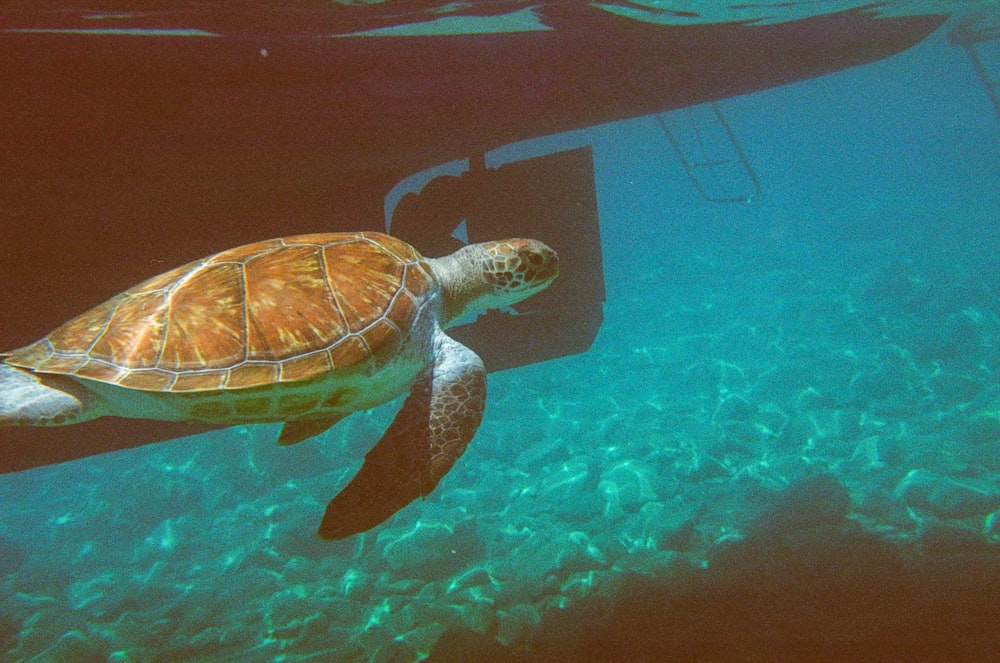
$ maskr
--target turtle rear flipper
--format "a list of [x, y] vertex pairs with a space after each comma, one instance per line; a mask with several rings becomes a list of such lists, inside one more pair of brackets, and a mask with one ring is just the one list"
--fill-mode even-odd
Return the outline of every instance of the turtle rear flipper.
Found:
[[75, 423], [89, 417], [83, 417], [89, 401], [86, 390], [72, 379], [47, 375], [43, 376], [0, 362], [0, 425], [35, 425], [42, 426]]
[[435, 362], [419, 375], [401, 409], [381, 439], [367, 454], [361, 470], [342, 492], [329, 503], [318, 533], [322, 539], [340, 539], [375, 527], [417, 498], [429, 494], [464, 451], [481, 422], [486, 397], [486, 373], [481, 359], [471, 350], [438, 331], [435, 341]]

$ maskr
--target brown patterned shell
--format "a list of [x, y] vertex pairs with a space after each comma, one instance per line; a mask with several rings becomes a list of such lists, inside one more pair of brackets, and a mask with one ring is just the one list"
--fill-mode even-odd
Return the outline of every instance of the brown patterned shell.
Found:
[[376, 233], [332, 233], [306, 235], [265, 241], [231, 249], [162, 274], [136, 286], [64, 324], [39, 341], [9, 353], [5, 362], [40, 372], [70, 375], [147, 391], [190, 392], [245, 388], [307, 379], [374, 359], [377, 363], [391, 359], [405, 339], [421, 305], [436, 286], [427, 263], [411, 246], [397, 239]]

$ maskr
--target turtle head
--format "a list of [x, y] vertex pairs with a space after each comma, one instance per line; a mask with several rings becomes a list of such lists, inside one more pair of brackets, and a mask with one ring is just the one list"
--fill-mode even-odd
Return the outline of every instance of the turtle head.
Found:
[[469, 245], [448, 256], [431, 261], [441, 283], [444, 302], [444, 326], [463, 315], [479, 313], [491, 308], [500, 308], [514, 304], [547, 287], [558, 276], [559, 264], [557, 253], [545, 244], [537, 240], [516, 238]]

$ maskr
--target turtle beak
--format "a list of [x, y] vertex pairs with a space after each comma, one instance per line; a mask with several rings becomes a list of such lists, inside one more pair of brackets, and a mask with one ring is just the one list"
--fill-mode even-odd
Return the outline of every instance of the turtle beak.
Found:
[[534, 240], [522, 240], [526, 243], [520, 250], [522, 279], [525, 285], [535, 291], [547, 287], [559, 274], [559, 261], [557, 253], [544, 243]]

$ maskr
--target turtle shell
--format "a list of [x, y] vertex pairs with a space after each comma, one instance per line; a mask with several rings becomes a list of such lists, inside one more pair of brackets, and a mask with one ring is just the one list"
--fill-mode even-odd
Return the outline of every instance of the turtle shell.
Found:
[[404, 342], [421, 306], [437, 287], [425, 259], [411, 246], [397, 239], [377, 233], [334, 233], [305, 235], [264, 241], [228, 250], [151, 278], [60, 326], [40, 341], [6, 354], [6, 363], [39, 372], [68, 375], [147, 391], [182, 392], [248, 388], [277, 383], [301, 381], [373, 360], [377, 365], [391, 360]]

